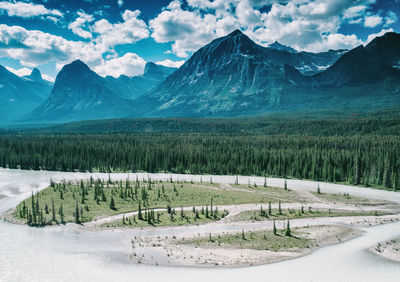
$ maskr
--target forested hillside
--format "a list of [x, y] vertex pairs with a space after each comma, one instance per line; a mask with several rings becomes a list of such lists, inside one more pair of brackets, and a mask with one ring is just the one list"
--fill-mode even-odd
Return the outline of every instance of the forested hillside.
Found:
[[372, 135], [340, 137], [332, 136], [322, 137], [310, 136], [280, 135], [270, 136], [213, 134], [122, 134], [121, 135], [0, 135], [0, 166], [12, 168], [72, 171], [100, 171], [104, 172], [119, 171], [133, 172], [137, 171], [203, 174], [229, 174], [289, 177], [372, 186], [391, 188], [399, 188], [400, 160], [400, 138], [396, 136], [376, 136]]

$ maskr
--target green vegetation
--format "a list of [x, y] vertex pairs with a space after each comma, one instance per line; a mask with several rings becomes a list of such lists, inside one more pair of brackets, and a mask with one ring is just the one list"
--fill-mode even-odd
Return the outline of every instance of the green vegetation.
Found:
[[[263, 193], [241, 186], [246, 191], [234, 190], [224, 190], [217, 184], [173, 182], [157, 182], [147, 179], [132, 181], [127, 180], [115, 182], [110, 179], [106, 181], [89, 179], [90, 181], [51, 183], [51, 186], [19, 204], [14, 215], [19, 219], [26, 220], [27, 224], [34, 226], [40, 226], [70, 222], [81, 223], [90, 221], [96, 218], [135, 211], [138, 211], [137, 220], [146, 222], [146, 224], [159, 225], [178, 224], [174, 210], [186, 206], [204, 206], [198, 213], [198, 220], [216, 220], [227, 213], [217, 210], [217, 205], [221, 205], [276, 202], [282, 198], [295, 199], [294, 192], [276, 188], [265, 187]], [[169, 222], [162, 217], [166, 214], [161, 214], [159, 219], [153, 211], [158, 208], [166, 209], [170, 217]], [[187, 221], [193, 222], [193, 215], [187, 218], [182, 213], [178, 216]], [[196, 210], [192, 212], [196, 215]]]
[[221, 219], [228, 215], [228, 211], [225, 210], [221, 212], [215, 207], [212, 213], [208, 211], [209, 207], [207, 206], [197, 209], [194, 207], [189, 211], [180, 209], [178, 214], [177, 209], [168, 209], [166, 212], [162, 211], [155, 211], [153, 209], [144, 213], [142, 220], [138, 219], [137, 215], [135, 215], [128, 217], [123, 216], [122, 220], [118, 220], [102, 224], [103, 227], [135, 227], [158, 226], [177, 226], [191, 224], [200, 224], [209, 222]]
[[316, 192], [316, 193], [312, 192], [313, 195], [325, 201], [333, 203], [337, 203], [352, 204], [356, 205], [375, 206], [388, 204], [392, 203], [390, 202], [381, 200], [377, 200], [352, 196], [348, 193], [342, 193], [344, 194], [338, 193], [331, 194], [329, 193], [320, 193]]
[[95, 171], [110, 172], [119, 171], [134, 172], [138, 171], [157, 172], [188, 173], [196, 174], [251, 175], [288, 177], [378, 187], [395, 190], [400, 188], [400, 136], [355, 136], [345, 137], [277, 136], [189, 134], [137, 134], [136, 135], [28, 135], [0, 136], [0, 166], [12, 168], [57, 170], [66, 171]]
[[[298, 112], [286, 114], [282, 113], [263, 116], [236, 118], [155, 118], [97, 120], [73, 122], [47, 128], [33, 129], [27, 132], [46, 133], [94, 134], [137, 133], [207, 133], [253, 135], [275, 135], [279, 134], [290, 135], [336, 136], [373, 135], [400, 135], [400, 119], [399, 108], [393, 108], [367, 113], [343, 113], [322, 111], [318, 112]], [[7, 134], [7, 131], [0, 131], [0, 134]]]
[[283, 230], [277, 230], [275, 235], [272, 231], [266, 231], [244, 232], [243, 230], [239, 233], [234, 234], [214, 235], [210, 234], [206, 237], [191, 239], [187, 239], [179, 241], [179, 244], [183, 244], [192, 245], [196, 247], [218, 247], [227, 248], [246, 249], [265, 250], [278, 251], [308, 248], [314, 244], [314, 240], [307, 238], [304, 233], [308, 228], [297, 228], [289, 229], [289, 235], [285, 235], [288, 231], [287, 227]]
[[275, 220], [294, 219], [299, 218], [322, 217], [331, 217], [354, 216], [380, 216], [389, 214], [391, 213], [379, 211], [346, 211], [330, 209], [326, 210], [314, 210], [309, 207], [303, 207], [300, 209], [291, 209], [283, 210], [280, 214], [278, 209], [272, 209], [271, 213], [262, 209], [258, 210], [249, 210], [243, 211], [236, 215], [231, 218], [231, 220], [236, 221], [255, 220], [253, 221], [268, 220]]

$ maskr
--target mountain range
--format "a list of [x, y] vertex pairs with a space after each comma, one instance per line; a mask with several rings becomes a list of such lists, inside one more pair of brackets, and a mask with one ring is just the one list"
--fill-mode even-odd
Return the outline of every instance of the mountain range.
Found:
[[[331, 50], [320, 53], [300, 52], [276, 42], [267, 47], [259, 46], [238, 29], [225, 36], [214, 40], [197, 51], [178, 69], [165, 67], [152, 63], [147, 63], [143, 74], [138, 76], [100, 77], [85, 64], [78, 60], [64, 66], [57, 76], [53, 87], [42, 79], [39, 71], [35, 69], [30, 76], [22, 78], [10, 73], [4, 68], [0, 68], [0, 105], [11, 119], [17, 117], [18, 113], [32, 112], [20, 118], [20, 122], [63, 122], [77, 120], [134, 117], [229, 117], [262, 115], [267, 113], [320, 110], [364, 111], [400, 105], [400, 35], [392, 32], [376, 38], [365, 46], [360, 46], [350, 50]], [[18, 102], [11, 112], [8, 107], [17, 97]]]
[[333, 51], [317, 54], [298, 52], [281, 48], [266, 48], [258, 45], [238, 30], [226, 36], [213, 41], [199, 50], [184, 64], [164, 81], [136, 101], [135, 115], [153, 117], [166, 116], [225, 117], [258, 115], [272, 112], [332, 109], [343, 109], [356, 110], [397, 105], [400, 104], [399, 95], [400, 80], [398, 78], [399, 70], [392, 66], [400, 60], [399, 43], [400, 34], [390, 33], [374, 40], [365, 47], [361, 46], [348, 52], [336, 51], [336, 54], [343, 53], [337, 60], [331, 59], [332, 65], [325, 70], [312, 75], [302, 72], [305, 66], [320, 66], [329, 61], [330, 55]]
[[3, 123], [11, 120], [21, 115], [21, 113], [26, 113], [37, 107], [47, 99], [52, 89], [52, 83], [42, 79], [40, 71], [35, 68], [30, 75], [23, 77], [18, 76], [8, 70], [4, 67], [0, 65], [0, 111], [2, 114], [2, 121]]
[[86, 64], [79, 60], [77, 60], [63, 67], [56, 78], [54, 86], [49, 97], [38, 107], [34, 111], [23, 118], [27, 122], [62, 122], [74, 120], [81, 120], [125, 117], [130, 113], [134, 107], [134, 100], [166, 78], [166, 77], [176, 69], [157, 65], [153, 63], [147, 63], [143, 75], [131, 77], [123, 75], [117, 78], [109, 76], [105, 77], [101, 77], [89, 68]]

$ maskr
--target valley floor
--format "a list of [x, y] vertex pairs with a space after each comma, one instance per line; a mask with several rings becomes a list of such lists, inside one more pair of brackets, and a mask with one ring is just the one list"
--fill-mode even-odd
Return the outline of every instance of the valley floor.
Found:
[[[71, 213], [66, 224], [68, 228], [84, 231], [97, 231], [128, 232], [123, 242], [132, 262], [142, 264], [173, 266], [217, 266], [234, 267], [265, 264], [294, 258], [308, 254], [319, 248], [351, 239], [361, 234], [360, 228], [400, 220], [400, 204], [370, 196], [367, 189], [361, 193], [355, 193], [361, 189], [348, 187], [347, 192], [336, 191], [332, 193], [331, 184], [321, 183], [321, 191], [314, 191], [313, 184], [291, 180], [287, 190], [282, 187], [286, 184], [272, 181], [278, 187], [264, 187], [256, 184], [252, 185], [234, 184], [217, 178], [214, 183], [199, 183], [174, 179], [175, 183], [167, 179], [140, 185], [151, 187], [149, 191], [141, 190], [148, 196], [149, 206], [154, 214], [161, 214], [160, 221], [152, 221], [138, 220], [138, 209], [134, 199], [122, 200], [123, 191], [121, 182], [114, 182], [115, 187], [104, 188], [108, 201], [104, 203], [96, 203], [92, 198], [92, 187], [85, 182], [83, 186], [88, 187], [86, 205], [93, 219], [79, 224], [73, 223], [72, 211], [79, 201], [80, 182], [70, 182], [65, 189], [64, 199], [56, 201], [56, 206], [63, 202], [65, 210]], [[220, 201], [214, 201], [214, 208], [218, 208], [220, 216], [224, 212], [224, 216], [213, 217], [200, 214], [197, 222], [194, 210], [199, 212], [209, 201], [210, 195], [214, 195]], [[40, 192], [41, 205], [59, 195], [60, 187], [56, 185]], [[375, 250], [392, 258], [394, 250], [398, 249], [397, 241], [378, 246]], [[163, 200], [158, 191], [163, 187], [166, 198], [173, 204], [171, 208], [177, 210], [169, 221], [170, 214], [166, 208], [157, 207]], [[18, 217], [21, 205], [4, 215], [6, 221], [25, 224], [26, 220]], [[122, 197], [116, 202], [121, 211], [110, 209], [110, 198], [118, 198], [120, 192]], [[189, 196], [194, 190], [198, 198]], [[24, 203], [29, 204], [32, 199], [27, 199]], [[290, 234], [286, 232], [290, 223]], [[75, 199], [68, 199], [67, 194]], [[277, 230], [274, 234], [274, 224]]]

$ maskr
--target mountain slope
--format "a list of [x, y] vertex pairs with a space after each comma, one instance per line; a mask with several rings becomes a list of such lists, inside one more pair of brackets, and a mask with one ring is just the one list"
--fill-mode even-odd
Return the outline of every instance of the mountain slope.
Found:
[[274, 111], [278, 105], [288, 105], [287, 100], [294, 100], [307, 102], [307, 97], [300, 92], [291, 91], [292, 85], [286, 78], [286, 64], [300, 68], [310, 64], [313, 60], [317, 62], [316, 58], [325, 58], [324, 55], [301, 52], [297, 53], [259, 46], [238, 30], [226, 36], [216, 39], [193, 54], [190, 59], [158, 86], [137, 100], [136, 116], [235, 116], [253, 114], [260, 111]]
[[[269, 112], [311, 110], [319, 109], [321, 110], [342, 109], [346, 111], [371, 110], [400, 104], [400, 71], [398, 67], [400, 60], [400, 50], [399, 34], [391, 33], [374, 40], [365, 47], [361, 46], [348, 52], [340, 51], [332, 51], [316, 54], [283, 50], [276, 44], [271, 48], [265, 48], [256, 44], [238, 30], [226, 36], [217, 39], [200, 49], [181, 67], [155, 88], [138, 99], [133, 117], [144, 116], [173, 116], [226, 117], [255, 115]], [[313, 75], [303, 75], [300, 70], [317, 62], [319, 57], [325, 60], [332, 54], [344, 53], [334, 64], [323, 71]]]
[[400, 80], [400, 71], [395, 67], [400, 60], [400, 34], [390, 32], [381, 37], [377, 37], [364, 47], [362, 45], [346, 53], [334, 64], [325, 71], [310, 77], [303, 76], [293, 69], [288, 77], [299, 85], [317, 90], [335, 89], [342, 87], [361, 87], [367, 85], [379, 83], [390, 80]]
[[123, 98], [119, 96], [111, 89], [108, 86], [105, 79], [94, 72], [85, 64], [79, 60], [77, 60], [68, 65], [64, 66], [57, 76], [53, 89], [48, 99], [40, 106], [31, 113], [26, 119], [32, 121], [68, 121], [89, 119], [110, 118], [122, 117], [129, 113], [133, 105], [132, 101]]
[[[41, 76], [39, 70], [35, 69], [28, 78], [20, 77], [9, 71], [4, 67], [0, 65], [0, 111], [2, 114], [2, 123], [19, 117], [32, 110], [43, 102], [49, 95], [51, 91], [52, 84], [46, 81], [37, 79]], [[35, 77], [35, 79], [31, 78]]]
[[117, 78], [110, 76], [106, 76], [107, 85], [116, 92], [122, 97], [130, 99], [135, 99], [139, 97], [149, 90], [153, 88], [162, 81], [169, 75], [177, 69], [158, 65], [150, 62], [145, 65], [144, 73], [141, 75], [130, 77], [123, 75]]

